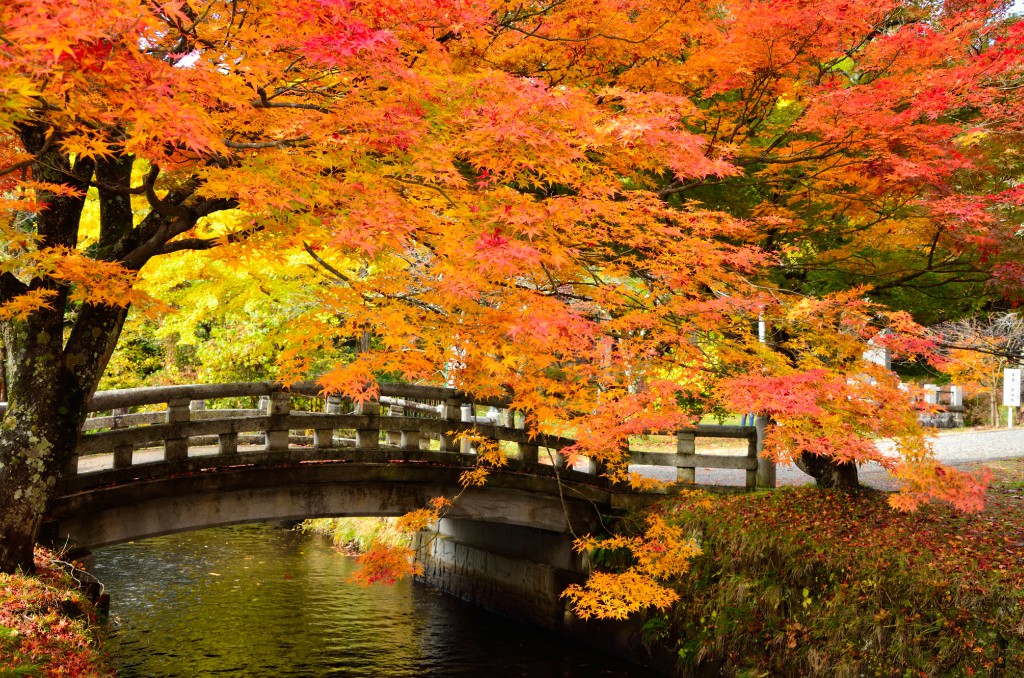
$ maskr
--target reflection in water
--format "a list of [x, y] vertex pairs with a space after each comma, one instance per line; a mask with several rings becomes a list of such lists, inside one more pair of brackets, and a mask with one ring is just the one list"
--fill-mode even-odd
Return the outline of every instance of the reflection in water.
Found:
[[108, 644], [122, 678], [137, 676], [363, 676], [372, 677], [467, 676], [553, 678], [647, 675], [645, 671], [490, 614], [425, 587], [408, 582], [364, 588], [346, 582], [355, 560], [333, 550], [320, 538], [262, 525], [249, 525], [175, 535], [107, 548], [97, 552], [96, 575], [106, 584], [113, 600], [111, 613], [122, 625]]

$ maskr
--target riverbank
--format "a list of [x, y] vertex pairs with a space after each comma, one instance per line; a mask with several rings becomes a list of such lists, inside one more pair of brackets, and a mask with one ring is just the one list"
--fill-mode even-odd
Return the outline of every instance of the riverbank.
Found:
[[680, 675], [771, 676], [1012, 676], [1024, 665], [1024, 461], [987, 462], [996, 477], [983, 512], [968, 516], [943, 507], [927, 506], [912, 514], [894, 512], [886, 503], [886, 493], [870, 490], [854, 495], [808, 488], [785, 488], [772, 492], [712, 497], [709, 502], [684, 501], [664, 506], [665, 514], [698, 540], [704, 552], [694, 560], [692, 570], [675, 584], [682, 600], [666, 615], [652, 615], [645, 624], [645, 643], [676, 662]]
[[[680, 502], [663, 507], [667, 516], [699, 540], [704, 552], [693, 561], [692, 571], [675, 583], [682, 600], [665, 615], [649, 615], [638, 638], [659, 658], [658, 665], [688, 676], [1014, 676], [1024, 663], [1024, 460], [985, 462], [997, 476], [982, 514], [966, 515], [933, 505], [911, 515], [893, 512], [881, 491], [853, 495], [802, 488], [712, 497], [708, 503]], [[39, 577], [0, 576], [0, 676], [111, 676], [95, 639], [99, 634], [95, 611], [47, 553], [38, 552]], [[257, 557], [228, 554], [214, 563], [207, 545], [167, 557], [155, 539], [145, 542], [164, 557], [173, 588], [187, 582], [192, 593], [226, 587], [232, 596], [242, 581], [280, 582], [285, 600], [307, 599], [324, 609], [351, 609], [347, 602], [326, 603], [337, 584], [318, 580], [304, 596], [292, 591], [309, 576], [311, 563], [327, 564], [330, 558], [303, 554], [304, 545], [292, 544], [297, 560], [287, 571], [253, 577]], [[330, 534], [336, 544], [359, 550], [373, 540], [401, 536], [386, 523], [371, 519], [325, 520], [317, 531]], [[294, 623], [294, 607], [273, 605], [268, 613], [292, 615], [267, 627], [266, 647], [274, 646], [273, 629]], [[189, 596], [180, 613], [169, 614], [193, 631], [205, 623], [189, 616], [195, 602]], [[195, 643], [224, 636], [212, 631], [197, 634]], [[230, 637], [243, 637], [259, 625], [252, 621]], [[262, 550], [266, 534], [248, 536]], [[185, 631], [176, 628], [162, 636], [179, 639]], [[217, 607], [235, 610], [246, 603], [235, 601]], [[200, 647], [204, 657], [218, 651]], [[380, 602], [393, 594], [380, 592]], [[180, 563], [194, 563], [183, 572]]]
[[322, 535], [330, 540], [335, 549], [353, 555], [358, 555], [365, 552], [375, 543], [391, 546], [409, 547], [411, 540], [411, 535], [395, 528], [396, 518], [371, 518], [349, 517], [347, 518], [333, 518], [307, 519], [298, 526], [304, 532]]
[[54, 553], [37, 547], [35, 559], [37, 571], [34, 576], [0, 574], [0, 677], [97, 678], [115, 675], [108, 666], [99, 646], [100, 625], [95, 608], [79, 589], [77, 584], [55, 560]]

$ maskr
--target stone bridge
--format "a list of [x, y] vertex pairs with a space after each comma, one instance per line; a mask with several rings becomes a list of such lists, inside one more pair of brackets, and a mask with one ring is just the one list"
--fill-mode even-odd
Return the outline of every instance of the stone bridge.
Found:
[[[95, 393], [76, 455], [48, 509], [45, 538], [87, 549], [170, 533], [233, 524], [333, 516], [397, 516], [425, 505], [430, 498], [459, 492], [459, 475], [477, 463], [471, 442], [456, 437], [465, 429], [499, 442], [510, 459], [507, 467], [493, 471], [484, 487], [468, 489], [418, 552], [429, 582], [462, 597], [507, 614], [550, 627], [561, 627], [564, 613], [558, 595], [568, 583], [582, 579], [588, 563], [569, 548], [572, 538], [599, 529], [601, 516], [651, 499], [611, 487], [588, 459], [568, 467], [559, 451], [574, 441], [553, 435], [529, 436], [524, 416], [503, 399], [474, 399], [470, 394], [443, 388], [382, 383], [378, 400], [360, 403], [322, 395], [315, 384], [298, 384], [285, 389], [272, 381], [130, 389]], [[774, 468], [758, 459], [760, 427], [700, 426], [677, 433], [674, 453], [630, 450], [634, 464], [675, 467], [678, 481], [692, 483], [698, 466], [743, 470], [745, 487], [774, 486]], [[697, 454], [696, 440], [705, 436], [746, 440], [746, 454], [731, 456]]]

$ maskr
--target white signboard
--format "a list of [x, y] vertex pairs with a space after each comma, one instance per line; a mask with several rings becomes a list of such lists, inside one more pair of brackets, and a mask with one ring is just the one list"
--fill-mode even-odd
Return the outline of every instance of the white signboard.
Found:
[[1003, 405], [1009, 407], [1019, 407], [1021, 404], [1021, 385], [1022, 369], [1004, 369], [1003, 396]]

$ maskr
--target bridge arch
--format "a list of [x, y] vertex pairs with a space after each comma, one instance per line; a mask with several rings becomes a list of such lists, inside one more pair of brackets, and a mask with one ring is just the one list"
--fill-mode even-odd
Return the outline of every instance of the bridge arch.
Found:
[[[213, 526], [331, 516], [394, 516], [422, 507], [432, 498], [460, 493], [459, 475], [478, 464], [472, 443], [456, 436], [465, 429], [498, 442], [508, 455], [508, 465], [491, 473], [485, 486], [466, 490], [417, 553], [429, 583], [472, 602], [531, 623], [563, 631], [568, 621], [560, 595], [567, 584], [583, 580], [587, 569], [586, 559], [569, 548], [574, 536], [595, 531], [601, 515], [653, 499], [609, 486], [589, 459], [568, 467], [560, 451], [575, 441], [554, 435], [531, 435], [512, 403], [500, 398], [480, 399], [452, 389], [382, 383], [378, 400], [358, 403], [321, 395], [316, 384], [296, 384], [287, 389], [272, 382], [176, 386], [99, 392], [93, 398], [77, 451], [48, 510], [44, 536], [54, 542], [91, 548]], [[696, 467], [730, 468], [745, 472], [745, 486], [773, 485], [773, 469], [758, 459], [761, 437], [755, 427], [701, 426], [677, 432], [674, 452], [630, 451], [633, 464], [674, 467], [677, 481], [693, 483]], [[726, 457], [697, 454], [694, 441], [702, 436], [746, 439], [746, 454]]]
[[[232, 467], [100, 486], [62, 495], [49, 505], [48, 538], [90, 549], [167, 534], [232, 524], [344, 516], [397, 516], [422, 507], [434, 496], [452, 496], [460, 491], [459, 475], [465, 468], [429, 466], [420, 464], [372, 464], [319, 462], [270, 467]], [[590, 532], [597, 526], [600, 512], [608, 512], [612, 504], [609, 490], [573, 483], [563, 484], [560, 492], [556, 479], [496, 471], [486, 487], [466, 489], [447, 517], [454, 519], [537, 529], [561, 534]]]

